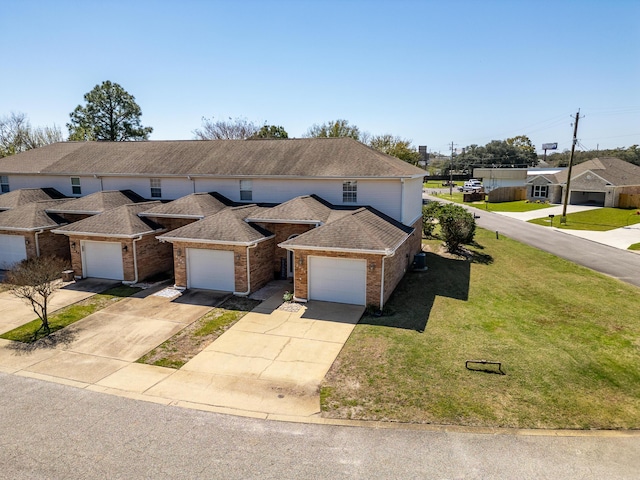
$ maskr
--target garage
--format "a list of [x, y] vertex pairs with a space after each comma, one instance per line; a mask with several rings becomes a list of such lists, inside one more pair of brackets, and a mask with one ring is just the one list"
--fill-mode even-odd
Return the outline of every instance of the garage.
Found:
[[6, 269], [27, 258], [25, 240], [23, 236], [19, 235], [0, 235], [0, 269]]
[[233, 292], [235, 288], [234, 252], [229, 250], [218, 250], [186, 248], [187, 262], [187, 287]]
[[330, 257], [320, 257], [310, 256], [308, 268], [309, 300], [315, 300], [362, 305], [366, 305], [366, 261], [359, 259], [350, 259]]
[[591, 205], [604, 207], [605, 203], [605, 199], [606, 195], [605, 192], [585, 191], [573, 191], [572, 189], [570, 197], [570, 204], [575, 205]]
[[82, 252], [84, 277], [92, 277], [119, 280], [124, 280], [122, 254], [122, 248], [120, 242], [110, 242], [82, 241]]

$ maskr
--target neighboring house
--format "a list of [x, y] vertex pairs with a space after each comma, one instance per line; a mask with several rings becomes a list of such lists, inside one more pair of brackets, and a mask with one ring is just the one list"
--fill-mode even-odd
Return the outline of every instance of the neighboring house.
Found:
[[[640, 188], [640, 167], [625, 161], [613, 157], [597, 158], [575, 165], [572, 169], [569, 197], [569, 204], [588, 204], [609, 207], [618, 207], [620, 198], [620, 194]], [[568, 170], [564, 170], [554, 174], [545, 174], [530, 176], [527, 182], [527, 198], [531, 201], [539, 200], [554, 203], [563, 203], [568, 174]]]
[[124, 205], [87, 218], [54, 230], [54, 233], [67, 236], [70, 247], [72, 267], [76, 278], [94, 277], [120, 280], [126, 283], [135, 283], [151, 276], [171, 269], [171, 248], [159, 242], [156, 237], [167, 229], [148, 219], [137, 215], [141, 212], [161, 203], [159, 202], [144, 202], [135, 204]]
[[[78, 277], [99, 276], [135, 281], [163, 267], [171, 268], [171, 243], [177, 285], [250, 293], [275, 276], [293, 276], [296, 297], [382, 306], [421, 248], [422, 170], [348, 138], [327, 139], [58, 143], [0, 159], [0, 172], [8, 188], [54, 187], [70, 196], [81, 196], [106, 190], [131, 190], [143, 197], [173, 202], [143, 206], [139, 204], [115, 208], [55, 230], [70, 237], [73, 267]], [[143, 244], [156, 254], [146, 256], [137, 250]], [[161, 234], [162, 245], [148, 240]], [[146, 262], [156, 262], [153, 268], [146, 268]]]
[[526, 183], [528, 168], [473, 168], [473, 176], [481, 180], [485, 191], [487, 193], [495, 189], [505, 187], [523, 186]]
[[31, 202], [0, 212], [0, 269], [9, 268], [22, 260], [47, 255], [56, 255], [66, 259], [70, 258], [69, 244], [65, 238], [53, 234], [52, 230], [64, 225], [67, 221], [55, 213], [48, 213], [48, 209], [59, 207], [71, 200], [48, 200]]

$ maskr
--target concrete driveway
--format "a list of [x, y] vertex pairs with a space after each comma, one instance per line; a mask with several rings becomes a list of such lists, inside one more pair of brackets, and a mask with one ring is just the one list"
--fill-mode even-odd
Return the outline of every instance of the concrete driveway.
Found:
[[245, 316], [214, 342], [175, 373], [148, 390], [145, 394], [166, 398], [175, 398], [184, 402], [202, 404], [254, 413], [257, 416], [273, 418], [280, 416], [310, 416], [320, 413], [319, 386], [365, 309], [361, 306], [312, 301], [291, 312], [277, 307], [283, 302], [280, 293], [271, 297]]
[[69, 383], [83, 388], [96, 383], [128, 365], [209, 311], [224, 295], [211, 293], [203, 295], [201, 291], [193, 291], [176, 298], [152, 295], [142, 291], [143, 298], [130, 297], [91, 315], [58, 332], [50, 341], [50, 347], [20, 352], [20, 345], [7, 346], [0, 350], [0, 368], [11, 373], [19, 371], [21, 375]]
[[[50, 300], [48, 309], [50, 313], [90, 297], [109, 288], [118, 283], [111, 280], [97, 279], [84, 279], [77, 282], [69, 283], [54, 293]], [[9, 292], [10, 291], [0, 292], [0, 333], [4, 333], [31, 321], [37, 318], [37, 316], [29, 305]]]

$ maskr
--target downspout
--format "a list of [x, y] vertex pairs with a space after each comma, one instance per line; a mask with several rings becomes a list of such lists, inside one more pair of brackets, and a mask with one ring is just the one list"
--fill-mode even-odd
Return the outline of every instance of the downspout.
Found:
[[385, 260], [386, 258], [390, 258], [394, 256], [395, 256], [395, 250], [392, 254], [388, 255], [382, 257], [381, 279], [380, 304], [380, 311], [382, 311], [384, 306], [384, 294], [385, 278], [384, 273], [385, 275]]
[[[400, 216], [402, 220], [403, 224], [405, 220], [404, 218], [405, 190], [405, 179], [401, 177], [401, 209]], [[384, 266], [384, 261], [383, 264]]]
[[250, 249], [257, 247], [258, 243], [254, 243], [254, 244], [247, 246], [247, 290], [244, 292], [234, 292], [234, 295], [243, 296], [248, 296], [251, 290], [250, 262]]
[[36, 257], [40, 257], [40, 251], [38, 235], [44, 233], [44, 229], [40, 229], [39, 231], [35, 232], [34, 236], [35, 238]]
[[138, 281], [138, 274], [137, 255], [136, 242], [142, 239], [141, 235], [136, 238], [134, 238], [132, 243], [134, 267], [134, 280], [132, 281], [123, 281], [122, 283], [126, 285], [132, 285], [137, 283]]

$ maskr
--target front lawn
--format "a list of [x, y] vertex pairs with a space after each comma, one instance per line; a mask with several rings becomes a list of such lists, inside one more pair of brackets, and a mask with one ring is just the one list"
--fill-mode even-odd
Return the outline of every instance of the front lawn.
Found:
[[[386, 306], [383, 317], [365, 316], [356, 327], [327, 376], [321, 390], [322, 414], [327, 417], [404, 422], [535, 428], [640, 428], [640, 294], [639, 289], [504, 237], [496, 240], [493, 233], [478, 229], [473, 261], [442, 254], [437, 240], [426, 242], [428, 271], [408, 273]], [[506, 375], [466, 370], [465, 360], [499, 360]]]
[[[122, 285], [112, 288], [81, 301], [58, 310], [54, 313], [49, 315], [50, 334], [86, 317], [87, 316], [139, 291], [141, 289]], [[0, 335], [0, 338], [26, 343], [32, 343], [45, 336], [45, 332], [41, 330], [35, 338], [34, 334], [41, 325], [41, 321], [37, 319], [23, 325]]]
[[[553, 223], [554, 227], [578, 230], [605, 231], [640, 223], [640, 214], [636, 214], [637, 210], [622, 209], [616, 208], [599, 208], [591, 210], [567, 214], [566, 219], [566, 224], [560, 224], [559, 216], [556, 216]], [[538, 225], [549, 226], [549, 218], [532, 219], [530, 222]]]
[[[541, 203], [529, 202], [522, 200], [517, 201], [494, 203], [488, 203], [485, 205], [480, 206], [477, 208], [485, 208], [490, 211], [499, 212], [525, 212], [549, 208], [553, 206], [553, 205], [546, 203]], [[483, 204], [483, 201], [478, 203]]]
[[230, 297], [217, 308], [215, 308], [136, 361], [146, 364], [178, 369], [209, 345], [241, 318], [258, 305], [261, 302], [244, 297]]
[[640, 243], [636, 243], [631, 245], [628, 247], [628, 250], [632, 250], [636, 251], [640, 250]]

